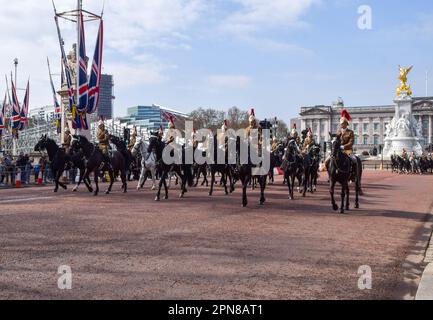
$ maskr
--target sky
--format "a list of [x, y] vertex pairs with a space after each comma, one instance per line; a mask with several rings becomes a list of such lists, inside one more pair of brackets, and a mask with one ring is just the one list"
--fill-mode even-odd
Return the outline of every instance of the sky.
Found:
[[[115, 88], [114, 112], [116, 116], [125, 115], [127, 108], [132, 106], [158, 104], [187, 113], [199, 107], [226, 110], [233, 106], [247, 109], [254, 107], [259, 118], [277, 117], [287, 120], [297, 116], [301, 106], [328, 105], [342, 97], [347, 106], [380, 105], [392, 104], [398, 84], [398, 65], [415, 66], [409, 77], [415, 96], [425, 96], [425, 72], [430, 71], [429, 93], [433, 96], [433, 2], [428, 0], [397, 1], [391, 0], [147, 0], [105, 0], [104, 18], [105, 38], [103, 73], [114, 74]], [[54, 74], [60, 72], [60, 55], [51, 0], [0, 0], [0, 74], [10, 74], [13, 68], [13, 58], [19, 58], [18, 87], [24, 88], [28, 77], [31, 82], [30, 107], [36, 107], [53, 104], [45, 58], [49, 56]], [[90, 21], [86, 26], [87, 55], [92, 58], [98, 24]], [[75, 41], [74, 24], [65, 21], [60, 24], [68, 52]], [[366, 14], [357, 10], [365, 4], [371, 8], [371, 29], [359, 28], [359, 20]], [[104, 0], [83, 0], [84, 8], [97, 13], [102, 11]], [[76, 0], [55, 0], [58, 12], [76, 7]], [[0, 81], [0, 92], [5, 91], [5, 81]], [[56, 75], [54, 80], [59, 87], [60, 78]], [[21, 101], [25, 92], [18, 92]]]

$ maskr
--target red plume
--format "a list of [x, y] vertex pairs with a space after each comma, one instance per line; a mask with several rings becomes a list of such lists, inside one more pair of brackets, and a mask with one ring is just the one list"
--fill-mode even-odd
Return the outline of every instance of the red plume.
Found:
[[228, 127], [228, 121], [226, 120], [224, 120], [224, 126]]
[[251, 108], [250, 112], [250, 116], [254, 116], [255, 118], [255, 112], [254, 108]]
[[169, 118], [171, 123], [174, 124], [174, 119], [172, 115], [171, 114]]
[[312, 133], [312, 129], [310, 127], [308, 130], [309, 133]]
[[347, 119], [350, 123], [352, 120], [352, 118], [348, 111], [345, 109], [343, 109], [341, 115], [342, 117]]
[[160, 125], [160, 131], [165, 131], [163, 129], [163, 125], [161, 123]]
[[295, 129], [296, 131], [297, 127], [296, 123], [295, 122], [293, 125], [293, 129]]

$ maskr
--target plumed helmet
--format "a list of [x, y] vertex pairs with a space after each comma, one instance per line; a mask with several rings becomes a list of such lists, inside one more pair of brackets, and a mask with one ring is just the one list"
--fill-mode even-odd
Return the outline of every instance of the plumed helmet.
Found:
[[352, 120], [352, 118], [348, 111], [345, 109], [343, 109], [341, 115], [340, 124], [345, 124], [349, 125], [349, 124]]
[[296, 122], [295, 125], [294, 123], [291, 131], [291, 135], [293, 136], [298, 135]]
[[169, 129], [175, 129], [175, 126], [174, 119], [172, 115], [170, 115], [170, 116], [169, 120], [170, 118], [169, 125]]
[[250, 113], [249, 120], [250, 124], [255, 123], [256, 121], [255, 111], [254, 108], [251, 108]]

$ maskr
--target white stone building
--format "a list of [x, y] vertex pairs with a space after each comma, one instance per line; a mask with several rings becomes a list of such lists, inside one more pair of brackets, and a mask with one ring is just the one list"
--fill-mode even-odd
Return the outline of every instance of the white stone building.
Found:
[[[356, 138], [355, 143], [355, 148], [356, 152], [370, 151], [375, 147], [383, 146], [386, 135], [386, 127], [392, 120], [395, 114], [395, 105], [379, 106], [345, 107], [342, 100], [329, 106], [322, 105], [310, 107], [302, 107], [300, 115], [301, 119], [301, 126], [300, 130], [304, 130], [308, 128], [312, 128], [317, 142], [323, 143], [330, 140], [329, 132], [334, 133], [338, 131], [341, 112], [343, 108], [346, 108], [352, 116], [351, 129], [355, 131]], [[433, 143], [433, 97], [418, 97], [413, 99], [413, 114], [416, 120], [422, 124], [423, 144], [424, 148]]]

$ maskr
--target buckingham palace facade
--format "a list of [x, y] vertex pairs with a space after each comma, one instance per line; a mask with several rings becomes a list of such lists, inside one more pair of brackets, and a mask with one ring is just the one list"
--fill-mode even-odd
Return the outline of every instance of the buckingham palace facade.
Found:
[[[321, 105], [309, 107], [302, 107], [300, 115], [301, 130], [312, 128], [316, 141], [320, 143], [330, 141], [329, 132], [335, 133], [338, 131], [341, 112], [344, 108], [348, 110], [352, 117], [352, 121], [350, 127], [355, 133], [355, 147], [356, 152], [370, 151], [376, 147], [383, 146], [386, 135], [386, 128], [393, 118], [395, 114], [395, 105], [379, 106], [345, 107], [341, 100], [329, 106]], [[422, 131], [424, 139], [423, 143], [425, 148], [433, 143], [433, 97], [418, 97], [413, 99], [413, 114], [416, 120], [422, 124]]]

